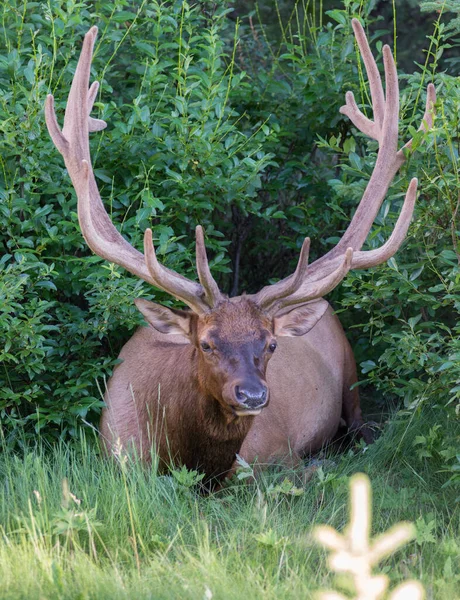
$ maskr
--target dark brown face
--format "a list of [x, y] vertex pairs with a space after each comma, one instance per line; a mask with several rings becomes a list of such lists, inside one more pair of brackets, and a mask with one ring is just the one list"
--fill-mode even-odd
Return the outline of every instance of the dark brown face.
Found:
[[197, 322], [194, 342], [198, 350], [199, 362], [198, 378], [204, 393], [217, 399], [226, 411], [230, 411], [239, 416], [257, 415], [269, 402], [269, 392], [265, 377], [268, 362], [276, 349], [276, 340], [273, 334], [271, 321], [252, 303], [243, 299], [238, 303], [227, 302], [220, 305], [209, 314], [199, 318]]

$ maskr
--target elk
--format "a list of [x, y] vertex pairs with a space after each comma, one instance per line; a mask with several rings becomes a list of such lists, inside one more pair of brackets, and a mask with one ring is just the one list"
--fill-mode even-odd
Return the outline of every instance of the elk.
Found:
[[[221, 479], [230, 472], [238, 451], [246, 460], [264, 463], [285, 461], [294, 462], [321, 447], [335, 435], [342, 417], [350, 429], [369, 437], [363, 422], [357, 389], [350, 389], [357, 380], [355, 360], [341, 325], [324, 297], [341, 282], [350, 269], [367, 269], [387, 261], [403, 243], [412, 215], [417, 191], [417, 178], [411, 181], [399, 216], [389, 240], [380, 247], [369, 251], [361, 250], [390, 184], [411, 149], [412, 140], [398, 150], [399, 93], [396, 66], [389, 46], [384, 46], [385, 93], [379, 71], [361, 24], [354, 19], [352, 25], [369, 80], [373, 112], [373, 121], [361, 112], [351, 91], [346, 94], [346, 104], [341, 109], [358, 130], [378, 142], [379, 150], [373, 173], [348, 228], [336, 246], [315, 262], [308, 264], [310, 239], [305, 238], [295, 271], [286, 278], [255, 293], [229, 298], [220, 291], [211, 273], [206, 254], [203, 228], [196, 227], [196, 265], [199, 283], [190, 280], [160, 264], [155, 253], [150, 228], [144, 232], [144, 255], [131, 246], [115, 228], [103, 205], [91, 165], [88, 133], [104, 129], [107, 123], [89, 116], [99, 87], [96, 81], [89, 87], [90, 69], [97, 28], [93, 26], [86, 34], [67, 103], [62, 132], [55, 116], [53, 95], [48, 95], [45, 108], [48, 130], [65, 163], [77, 195], [79, 224], [88, 246], [100, 257], [119, 265], [188, 306], [188, 310], [171, 309], [139, 298], [135, 303], [149, 325], [138, 329], [121, 351], [122, 364], [117, 365], [107, 387], [100, 427], [102, 442], [109, 453], [120, 447], [134, 450], [147, 462], [155, 449], [162, 467], [178, 463], [204, 472], [208, 481]], [[435, 88], [428, 85], [426, 107], [420, 130], [432, 128]]]

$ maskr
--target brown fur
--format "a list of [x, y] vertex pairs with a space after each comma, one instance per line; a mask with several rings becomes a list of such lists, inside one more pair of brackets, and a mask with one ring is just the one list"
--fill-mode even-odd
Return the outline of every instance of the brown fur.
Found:
[[[161, 471], [170, 463], [183, 464], [190, 469], [197, 469], [211, 476], [217, 476], [229, 469], [238, 450], [251, 425], [253, 417], [238, 419], [222, 411], [217, 401], [202, 394], [196, 375], [196, 349], [189, 344], [161, 342], [149, 348], [150, 353], [138, 352], [135, 371], [130, 353], [131, 347], [126, 345], [119, 358], [126, 357], [124, 362], [115, 369], [114, 375], [109, 382], [106, 398], [108, 408], [104, 410], [101, 425], [101, 432], [105, 442], [120, 443], [126, 449], [134, 448], [144, 460], [150, 460], [153, 445], [161, 459]], [[141, 347], [150, 346], [152, 329], [141, 328], [130, 341], [139, 342]]]
[[[161, 333], [151, 327], [141, 327], [123, 348], [120, 357], [124, 362], [116, 367], [107, 389], [106, 404], [101, 421], [101, 434], [107, 448], [113, 450], [119, 443], [125, 449], [134, 448], [145, 461], [150, 459], [152, 446], [157, 450], [163, 470], [169, 463], [182, 464], [205, 473], [207, 481], [215, 477], [219, 478], [229, 472], [238, 451], [249, 461], [267, 462], [293, 460], [317, 449], [335, 434], [343, 412], [348, 423], [356, 426], [362, 423], [358, 394], [349, 392], [349, 384], [355, 381], [354, 359], [338, 320], [329, 309], [308, 334], [297, 337], [280, 337], [271, 362], [269, 353], [265, 352], [259, 364], [247, 365], [247, 355], [265, 339], [265, 344], [273, 340], [273, 322], [245, 297], [227, 302], [202, 318], [190, 313], [191, 325], [187, 336]], [[266, 371], [271, 403], [257, 416], [238, 417], [234, 413], [234, 401], [224, 391], [241, 377], [241, 370], [254, 369], [258, 378], [264, 381]], [[221, 356], [209, 356], [198, 347], [204, 337], [210, 342], [218, 340]]]
[[240, 453], [249, 463], [257, 460], [258, 464], [282, 463], [296, 465], [300, 458], [318, 450], [333, 438], [343, 417], [349, 429], [362, 430], [362, 435], [367, 441], [371, 441], [367, 429], [363, 428], [363, 422], [357, 389], [350, 391], [350, 386], [357, 381], [355, 363], [352, 351], [338, 318], [330, 307], [313, 329], [303, 336], [280, 338], [276, 352], [268, 368], [267, 379], [271, 393], [270, 405], [258, 416], [243, 443]]
[[[229, 470], [253, 421], [253, 416], [238, 417], [233, 410], [237, 405], [235, 400], [222, 397], [226, 387], [231, 388], [247, 367], [241, 354], [245, 349], [273, 337], [269, 329], [271, 323], [253, 303], [244, 300], [238, 303], [225, 302], [219, 309], [201, 318], [190, 312], [190, 339], [175, 335], [161, 334], [151, 328], [141, 328], [122, 350], [120, 357], [124, 362], [116, 368], [113, 376], [109, 382], [106, 397], [107, 406], [101, 419], [101, 432], [104, 440], [109, 447], [119, 443], [125, 448], [133, 448], [147, 461], [154, 445], [164, 468], [170, 462], [205, 472], [208, 478], [222, 476]], [[221, 356], [208, 356], [198, 347], [203, 338], [219, 342]], [[264, 373], [255, 365], [253, 368], [262, 380]]]

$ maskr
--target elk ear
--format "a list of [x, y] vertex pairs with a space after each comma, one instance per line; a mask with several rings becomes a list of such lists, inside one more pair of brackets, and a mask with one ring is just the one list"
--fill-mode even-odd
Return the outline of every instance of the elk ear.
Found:
[[286, 336], [291, 337], [304, 335], [314, 327], [324, 314], [329, 306], [327, 301], [321, 299], [295, 309], [279, 317], [274, 317], [274, 334], [277, 336]]
[[191, 332], [191, 323], [194, 313], [187, 311], [168, 308], [144, 299], [135, 299], [135, 304], [144, 317], [147, 322], [158, 331], [165, 334], [180, 334], [188, 337]]

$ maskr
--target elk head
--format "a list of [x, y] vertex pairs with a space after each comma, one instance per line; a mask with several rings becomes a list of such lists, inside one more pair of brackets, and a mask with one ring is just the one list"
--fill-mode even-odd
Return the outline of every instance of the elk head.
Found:
[[299, 335], [307, 332], [317, 321], [328, 307], [327, 303], [323, 301], [311, 303], [302, 307], [291, 314], [272, 318], [247, 296], [243, 296], [236, 299], [221, 298], [220, 302], [204, 313], [172, 309], [141, 299], [134, 301], [146, 320], [158, 331], [165, 334], [180, 334], [186, 337], [194, 347], [197, 364], [197, 378], [202, 393], [207, 397], [216, 399], [221, 405], [224, 411], [237, 416], [255, 416], [269, 403], [269, 391], [266, 381], [266, 372], [267, 366], [277, 347], [277, 337]]
[[[198, 376], [203, 393], [217, 399], [226, 411], [239, 416], [257, 414], [268, 402], [268, 391], [265, 379], [267, 364], [275, 350], [277, 336], [300, 336], [310, 330], [323, 315], [329, 304], [320, 299], [337, 286], [352, 268], [368, 268], [385, 262], [397, 251], [405, 236], [411, 219], [417, 192], [417, 179], [411, 180], [399, 218], [388, 241], [380, 248], [369, 251], [360, 251], [393, 178], [404, 161], [412, 140], [398, 151], [399, 88], [395, 64], [389, 46], [383, 48], [386, 88], [384, 92], [379, 72], [362, 27], [357, 20], [353, 20], [353, 27], [369, 79], [374, 116], [372, 121], [360, 111], [351, 92], [346, 94], [346, 104], [341, 110], [359, 130], [378, 142], [379, 150], [374, 170], [360, 203], [346, 231], [338, 244], [325, 255], [309, 265], [308, 258], [310, 240], [305, 238], [295, 273], [277, 283], [266, 287], [256, 294], [229, 299], [221, 293], [209, 269], [202, 227], [196, 227], [196, 264], [199, 283], [189, 280], [161, 265], [157, 260], [150, 228], [144, 234], [144, 255], [131, 246], [114, 227], [102, 203], [91, 165], [88, 133], [106, 128], [105, 122], [89, 117], [99, 85], [96, 81], [89, 87], [90, 68], [97, 27], [92, 27], [86, 35], [69, 95], [62, 133], [55, 117], [53, 96], [48, 96], [45, 109], [47, 126], [54, 143], [63, 156], [78, 197], [78, 215], [82, 232], [89, 247], [98, 255], [122, 266], [127, 270], [186, 304], [191, 311], [174, 310], [139, 299], [136, 304], [148, 322], [163, 334], [183, 334], [194, 345], [198, 366]], [[430, 83], [421, 130], [432, 128], [435, 90]]]

